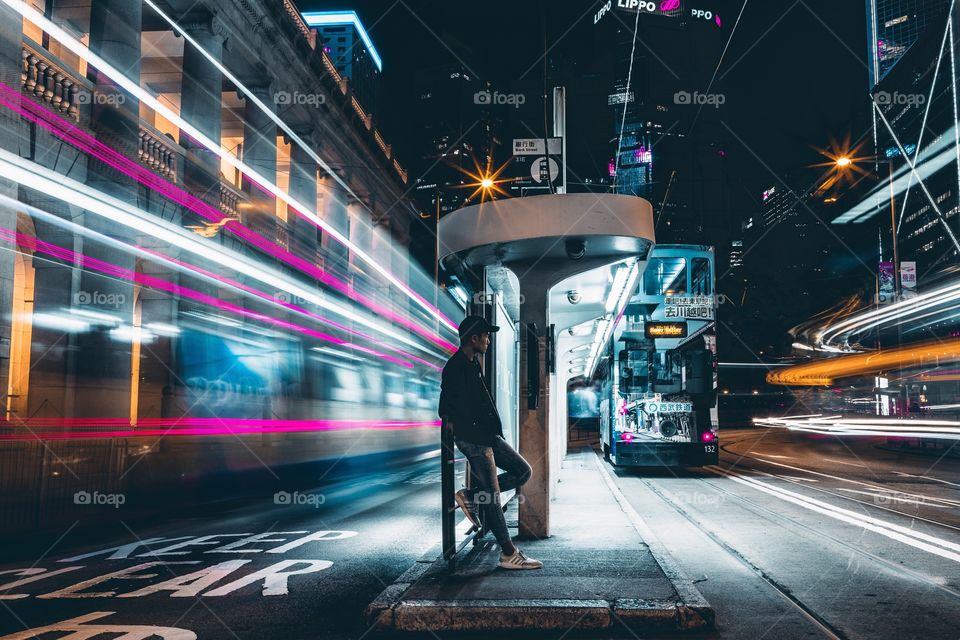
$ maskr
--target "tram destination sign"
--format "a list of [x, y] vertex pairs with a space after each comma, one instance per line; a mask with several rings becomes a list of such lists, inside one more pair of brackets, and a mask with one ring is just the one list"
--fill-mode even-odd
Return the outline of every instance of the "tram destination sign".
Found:
[[664, 338], [683, 338], [688, 336], [688, 326], [686, 322], [649, 322], [644, 325], [645, 337], [649, 339]]

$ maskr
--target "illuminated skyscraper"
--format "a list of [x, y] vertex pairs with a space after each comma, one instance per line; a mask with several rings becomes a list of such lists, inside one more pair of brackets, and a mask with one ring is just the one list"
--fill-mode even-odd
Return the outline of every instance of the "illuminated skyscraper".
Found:
[[944, 16], [950, 4], [949, 0], [867, 0], [868, 63], [870, 88], [872, 89], [884, 78], [900, 59], [923, 35], [930, 26], [942, 24]]
[[354, 11], [331, 11], [327, 12], [307, 12], [302, 15], [309, 26], [316, 28], [319, 42], [334, 64], [341, 75], [348, 78], [353, 92], [367, 111], [376, 114], [378, 110], [378, 89], [380, 74], [382, 70], [382, 60], [367, 31]]

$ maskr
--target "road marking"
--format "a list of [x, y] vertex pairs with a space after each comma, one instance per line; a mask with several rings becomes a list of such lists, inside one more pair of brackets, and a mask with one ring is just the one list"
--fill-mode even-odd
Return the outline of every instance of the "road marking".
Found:
[[[760, 460], [766, 464], [778, 466], [805, 473], [833, 479], [839, 481], [855, 484], [876, 490], [887, 491], [886, 488], [873, 484], [820, 472], [771, 461], [766, 461]], [[960, 505], [960, 502], [934, 498], [921, 494], [917, 494], [900, 490], [900, 494], [923, 500], [938, 500], [944, 502]], [[722, 474], [728, 473], [725, 469], [716, 465], [710, 465], [718, 470]], [[775, 477], [779, 477], [774, 474], [769, 474]]]
[[906, 473], [904, 472], [894, 471], [895, 474], [906, 477], [910, 477], [938, 482], [944, 484], [955, 487], [960, 487], [960, 484], [940, 479], [935, 477], [929, 476], [923, 476]]
[[228, 575], [253, 560], [247, 559], [229, 560], [210, 567], [203, 568], [198, 571], [148, 586], [136, 591], [118, 595], [122, 598], [134, 598], [149, 595], [163, 591], [171, 591], [169, 597], [196, 597], [202, 591]]
[[85, 624], [117, 613], [113, 611], [99, 611], [38, 628], [32, 629], [4, 636], [0, 640], [30, 640], [52, 632], [74, 632], [66, 636], [57, 636], [62, 640], [85, 640], [104, 634], [113, 634], [113, 637], [120, 637], [124, 640], [145, 640], [149, 638], [158, 637], [164, 640], [196, 640], [197, 636], [194, 632], [180, 628], [158, 626]]
[[844, 492], [859, 494], [894, 502], [904, 504], [924, 505], [941, 508], [951, 508], [952, 505], [942, 504], [935, 504], [928, 501], [920, 501], [909, 498], [900, 497], [896, 491], [890, 491], [885, 493], [866, 491], [855, 489], [843, 488], [841, 487], [836, 490]]
[[878, 519], [853, 512], [807, 496], [776, 487], [749, 477], [729, 473], [725, 476], [733, 481], [750, 487], [801, 507], [847, 523], [852, 524], [933, 554], [960, 563], [960, 545], [917, 531]]
[[18, 587], [44, 579], [79, 569], [83, 568], [83, 566], [72, 566], [53, 571], [41, 568], [32, 568], [20, 570], [15, 569], [11, 570], [0, 571], [0, 575], [5, 574], [14, 574], [23, 577], [23, 579], [1, 585], [2, 595], [0, 595], [0, 600], [10, 600], [27, 598], [30, 594], [10, 594], [9, 591]]
[[160, 561], [154, 561], [137, 564], [126, 568], [89, 579], [59, 590], [36, 596], [41, 599], [66, 598], [93, 598], [112, 597], [117, 594], [113, 591], [81, 593], [83, 590], [114, 579], [132, 580], [137, 579], [142, 580], [156, 577], [158, 573], [148, 573], [137, 575], [138, 571], [146, 570], [158, 566], [163, 566], [187, 564], [198, 564], [200, 561], [176, 561], [172, 562]]
[[863, 468], [868, 468], [862, 464], [849, 462], [836, 459], [828, 458], [823, 458], [823, 460], [832, 462], [845, 465], [858, 467]]
[[[318, 572], [330, 568], [334, 563], [324, 560], [284, 560], [275, 564], [223, 586], [203, 594], [203, 597], [218, 597], [227, 595], [243, 587], [262, 580], [264, 583], [262, 591], [262, 596], [288, 595], [288, 589], [287, 580], [289, 576]], [[287, 571], [283, 570], [296, 565], [308, 565], [301, 569]]]

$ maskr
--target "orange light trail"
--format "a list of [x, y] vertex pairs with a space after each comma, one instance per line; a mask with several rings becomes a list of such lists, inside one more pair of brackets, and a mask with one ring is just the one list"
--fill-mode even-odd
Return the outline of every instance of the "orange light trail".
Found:
[[876, 352], [848, 355], [785, 368], [769, 372], [766, 377], [767, 382], [771, 384], [791, 386], [824, 386], [833, 384], [835, 379], [871, 374], [920, 366], [937, 366], [960, 361], [960, 338], [920, 344]]

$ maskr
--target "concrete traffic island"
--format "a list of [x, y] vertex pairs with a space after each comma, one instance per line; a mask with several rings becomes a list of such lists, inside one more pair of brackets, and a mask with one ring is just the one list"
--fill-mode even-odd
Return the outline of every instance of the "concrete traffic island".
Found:
[[712, 629], [715, 615], [712, 608], [626, 502], [593, 450], [568, 454], [560, 473], [560, 481], [551, 514], [553, 535], [549, 539], [517, 541], [524, 553], [545, 562], [543, 570], [511, 571], [497, 568], [499, 549], [489, 536], [479, 545], [461, 552], [455, 572], [433, 550], [396, 580], [366, 608], [367, 622], [382, 631], [420, 632], [481, 631], [605, 630], [609, 633], [689, 631]]

